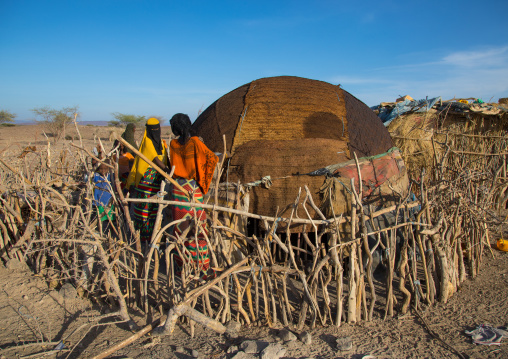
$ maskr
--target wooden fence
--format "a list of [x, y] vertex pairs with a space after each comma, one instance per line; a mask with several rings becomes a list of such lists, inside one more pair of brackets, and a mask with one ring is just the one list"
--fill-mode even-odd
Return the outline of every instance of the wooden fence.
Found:
[[[113, 184], [114, 216], [108, 220], [109, 230], [94, 215], [92, 182], [82, 177], [91, 169], [81, 146], [68, 146], [52, 161], [49, 145], [44, 150], [29, 153], [13, 161], [0, 160], [0, 181], [3, 185], [0, 195], [0, 244], [3, 261], [15, 258], [26, 262], [34, 272], [43, 275], [50, 286], [57, 288], [66, 282], [72, 283], [81, 295], [102, 304], [118, 308], [117, 312], [107, 315], [136, 327], [130, 316], [134, 308], [143, 311], [149, 323], [171, 309], [168, 319], [158, 330], [163, 333], [171, 332], [177, 317], [185, 315], [193, 334], [195, 321], [223, 333], [225, 323], [235, 320], [246, 325], [291, 326], [297, 327], [349, 323], [406, 313], [411, 306], [417, 309], [437, 301], [446, 302], [467, 277], [474, 277], [480, 269], [484, 251], [491, 251], [489, 230], [502, 224], [492, 206], [506, 182], [504, 155], [492, 155], [479, 166], [471, 166], [475, 154], [465, 154], [456, 149], [435, 154], [436, 167], [429, 173], [422, 172], [411, 180], [411, 191], [417, 199], [401, 198], [396, 206], [376, 210], [362, 204], [362, 186], [351, 183], [351, 207], [348, 213], [337, 213], [331, 218], [325, 218], [306, 186], [300, 190], [287, 218], [262, 216], [246, 211], [236, 201], [231, 208], [207, 203], [201, 206], [207, 210], [209, 218], [208, 230], [205, 234], [214, 273], [207, 281], [200, 279], [200, 269], [193, 260], [184, 260], [180, 271], [176, 270], [175, 255], [189, 259], [190, 255], [184, 243], [198, 238], [170, 235], [168, 229], [176, 222], [168, 223], [164, 214], [168, 207], [177, 204], [164, 198], [165, 182], [161, 187], [161, 192], [147, 201], [159, 204], [155, 229], [149, 244], [141, 243], [129, 214], [129, 204], [140, 200], [124, 197], [117, 182]], [[231, 223], [245, 223], [247, 219], [259, 221], [266, 230], [253, 234], [247, 233]], [[389, 213], [394, 221], [381, 229], [376, 219]], [[376, 255], [383, 260], [385, 272], [372, 271]], [[288, 227], [296, 223], [304, 225], [301, 234], [291, 234]], [[222, 223], [220, 213], [229, 215], [228, 225]], [[282, 223], [287, 230], [284, 234], [274, 229]], [[310, 207], [320, 218], [310, 218]], [[233, 188], [238, 191], [245, 190], [237, 183]], [[118, 167], [113, 163], [112, 170], [117, 173]]]

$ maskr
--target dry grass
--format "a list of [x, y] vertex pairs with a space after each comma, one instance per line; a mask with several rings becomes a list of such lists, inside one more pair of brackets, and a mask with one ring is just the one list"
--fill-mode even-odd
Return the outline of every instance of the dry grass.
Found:
[[[423, 167], [429, 170], [434, 168], [448, 149], [463, 153], [491, 155], [499, 154], [506, 151], [508, 123], [508, 116], [501, 117], [472, 115], [467, 118], [463, 116], [449, 114], [442, 112], [433, 111], [425, 114], [414, 113], [401, 116], [390, 123], [388, 128], [395, 145], [402, 151], [406, 165], [410, 174], [416, 179]], [[476, 163], [482, 159], [477, 158], [472, 161]], [[484, 158], [483, 162], [488, 161]]]

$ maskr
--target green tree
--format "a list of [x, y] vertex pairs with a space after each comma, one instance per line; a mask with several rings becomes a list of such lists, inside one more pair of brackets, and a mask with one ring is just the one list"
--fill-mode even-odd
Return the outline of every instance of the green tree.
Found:
[[116, 112], [111, 114], [115, 119], [108, 122], [108, 125], [118, 127], [125, 126], [130, 123], [136, 124], [136, 125], [146, 121], [146, 117], [144, 116], [138, 116], [130, 114], [124, 114]]
[[16, 116], [17, 115], [5, 110], [1, 110], [0, 113], [0, 125], [2, 124], [13, 123]]
[[31, 110], [36, 116], [41, 118], [41, 120], [37, 120], [37, 122], [44, 123], [49, 131], [53, 136], [56, 142], [63, 136], [65, 139], [66, 130], [69, 125], [73, 123], [74, 118], [78, 116], [78, 106], [70, 107], [65, 107], [59, 110], [53, 109], [47, 106], [40, 108], [35, 108]]

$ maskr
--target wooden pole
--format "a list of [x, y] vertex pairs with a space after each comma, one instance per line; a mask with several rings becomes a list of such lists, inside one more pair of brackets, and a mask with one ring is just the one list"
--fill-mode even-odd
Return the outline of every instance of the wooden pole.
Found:
[[149, 159], [130, 144], [124, 139], [122, 137], [118, 136], [117, 136], [116, 140], [118, 140], [128, 148], [131, 150], [138, 156], [146, 162], [154, 169], [159, 172], [162, 176], [170, 182], [177, 188], [184, 193], [190, 198], [194, 198], [191, 195], [170, 176], [164, 171]]
[[123, 348], [132, 343], [157, 327], [161, 319], [159, 318], [154, 321], [133, 335], [123, 341], [112, 347], [92, 358], [93, 359], [102, 359], [107, 357], [119, 350]]

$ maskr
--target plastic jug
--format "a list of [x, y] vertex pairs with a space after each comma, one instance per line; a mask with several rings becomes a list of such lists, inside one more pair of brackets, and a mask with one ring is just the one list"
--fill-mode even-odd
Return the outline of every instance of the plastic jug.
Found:
[[497, 247], [498, 249], [503, 251], [508, 252], [508, 240], [503, 239], [499, 239], [497, 242]]

